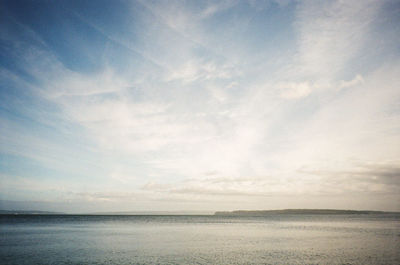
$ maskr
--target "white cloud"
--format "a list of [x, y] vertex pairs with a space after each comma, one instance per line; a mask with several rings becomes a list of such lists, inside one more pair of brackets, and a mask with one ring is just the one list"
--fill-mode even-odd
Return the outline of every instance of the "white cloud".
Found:
[[338, 88], [339, 90], [355, 86], [360, 84], [364, 82], [364, 80], [362, 76], [360, 75], [356, 75], [352, 80], [346, 81], [340, 81]]
[[193, 60], [189, 60], [181, 65], [179, 65], [168, 73], [165, 81], [174, 81], [176, 80], [181, 81], [184, 83], [188, 83], [196, 81], [208, 80], [217, 79], [228, 79], [232, 77], [235, 72], [234, 68], [225, 64], [217, 64], [213, 62], [197, 62]]
[[279, 87], [283, 90], [281, 94], [281, 97], [288, 99], [293, 99], [302, 98], [308, 96], [312, 91], [312, 86], [307, 82], [295, 83], [291, 82], [293, 83], [287, 83], [279, 84], [278, 87]]
[[[99, 72], [81, 73], [68, 69], [50, 52], [32, 48], [28, 56], [22, 55], [21, 60], [25, 70], [37, 80], [38, 85], [32, 85], [30, 89], [62, 110], [56, 118], [79, 128], [68, 132], [90, 142], [91, 151], [80, 155], [60, 145], [52, 145], [45, 137], [32, 137], [29, 133], [6, 120], [0, 139], [8, 151], [13, 150], [19, 155], [29, 148], [25, 155], [46, 163], [70, 156], [70, 168], [94, 154], [100, 155], [96, 161], [103, 172], [101, 183], [97, 188], [72, 192], [71, 198], [93, 201], [131, 201], [141, 194], [146, 201], [187, 199], [197, 201], [213, 201], [216, 196], [231, 201], [246, 198], [255, 205], [263, 205], [266, 197], [281, 198], [284, 206], [285, 198], [295, 194], [306, 201], [307, 196], [327, 195], [354, 198], [351, 192], [374, 193], [389, 191], [390, 187], [384, 183], [375, 183], [367, 173], [357, 171], [356, 163], [397, 161], [399, 156], [399, 88], [400, 65], [395, 58], [385, 66], [374, 65], [369, 71], [351, 68], [352, 59], [365, 52], [362, 48], [366, 41], [366, 35], [378, 12], [379, 2], [299, 2], [294, 30], [298, 30], [298, 46], [294, 48], [297, 55], [286, 68], [279, 64], [266, 70], [260, 65], [240, 64], [247, 61], [257, 62], [269, 59], [239, 50], [218, 54], [207, 44], [216, 42], [223, 47], [225, 38], [213, 36], [211, 41], [203, 23], [219, 12], [232, 7], [234, 3], [206, 5], [198, 14], [185, 5], [142, 2], [156, 16], [141, 17], [144, 27], [135, 38], [126, 37], [108, 32], [94, 24], [95, 29], [107, 35], [110, 40], [139, 53], [144, 59], [156, 63], [151, 65], [128, 67], [121, 72], [114, 65], [105, 63]], [[237, 43], [246, 45], [246, 40], [233, 39]], [[343, 172], [351, 172], [350, 177], [343, 177]], [[367, 181], [360, 178], [361, 174], [368, 175]], [[136, 72], [151, 73], [140, 77]], [[131, 39], [141, 39], [137, 44]]]
[[306, 75], [316, 76], [326, 78], [333, 78], [344, 68], [346, 63], [356, 55], [365, 42], [369, 27], [376, 17], [378, 13], [381, 1], [325, 1], [321, 2], [309, 1], [305, 1], [300, 4], [298, 12], [298, 19], [295, 26], [299, 27], [299, 53], [298, 58], [299, 70]]
[[400, 141], [398, 134], [399, 126], [399, 114], [396, 106], [400, 96], [399, 91], [396, 86], [400, 68], [398, 63], [385, 66], [365, 77], [363, 82], [353, 86], [351, 90], [345, 90], [339, 95], [329, 101], [305, 123], [304, 123], [287, 139], [292, 145], [290, 152], [286, 151], [281, 156], [277, 155], [276, 162], [281, 163], [283, 167], [299, 167], [305, 164], [319, 164], [323, 167], [327, 166], [334, 167], [351, 167], [351, 161], [355, 159], [362, 161], [379, 161], [392, 160], [400, 155], [398, 145]]
[[97, 73], [92, 76], [83, 75], [78, 73], [65, 70], [62, 71], [61, 75], [57, 75], [48, 85], [47, 92], [50, 97], [87, 96], [91, 96], [112, 93], [120, 92], [128, 86], [128, 82], [124, 80], [117, 76], [115, 72], [111, 69], [106, 69], [101, 72]]

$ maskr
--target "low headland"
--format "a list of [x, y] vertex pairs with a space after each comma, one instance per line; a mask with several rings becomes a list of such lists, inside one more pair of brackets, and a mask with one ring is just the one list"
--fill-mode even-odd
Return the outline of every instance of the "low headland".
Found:
[[339, 215], [362, 214], [376, 214], [395, 213], [393, 212], [376, 211], [364, 210], [348, 210], [326, 209], [285, 209], [281, 210], [250, 210], [252, 211], [247, 210], [227, 211], [218, 211], [213, 215], [222, 216], [262, 216], [282, 214], [295, 215]]

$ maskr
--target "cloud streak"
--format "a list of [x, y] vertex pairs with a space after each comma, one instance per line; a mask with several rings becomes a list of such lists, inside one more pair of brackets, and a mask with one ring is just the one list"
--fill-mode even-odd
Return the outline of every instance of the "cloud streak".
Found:
[[[19, 9], [8, 3], [3, 4], [9, 12], [1, 28], [2, 56], [7, 59], [1, 67], [1, 95], [8, 99], [0, 104], [1, 155], [11, 162], [1, 164], [2, 184], [17, 195], [8, 192], [4, 200], [18, 200], [25, 189], [35, 199], [41, 190], [50, 191], [52, 185], [65, 185], [68, 189], [59, 192], [65, 200], [118, 203], [126, 205], [136, 200], [154, 209], [166, 206], [161, 201], [183, 201], [215, 209], [212, 203], [219, 199], [223, 207], [232, 207], [242, 200], [244, 207], [257, 208], [270, 199], [272, 208], [296, 206], [295, 196], [307, 207], [315, 206], [315, 198], [331, 198], [322, 201], [337, 208], [348, 207], [340, 198], [354, 201], [354, 207], [363, 208], [397, 209], [392, 202], [399, 199], [397, 167], [387, 161], [397, 161], [400, 156], [399, 78], [400, 62], [393, 38], [385, 38], [385, 47], [375, 53], [386, 60], [384, 64], [369, 53], [368, 45], [381, 46], [378, 36], [398, 33], [391, 21], [396, 19], [392, 14], [385, 19], [385, 1], [341, 1], [280, 3], [252, 3], [236, 1], [174, 3], [140, 1], [118, 4], [109, 7], [110, 15], [107, 19], [80, 6], [72, 6], [64, 12], [53, 5], [55, 14], [68, 18], [64, 29], [53, 36], [30, 16], [21, 16]], [[16, 170], [20, 161], [28, 168], [32, 168], [31, 174]], [[43, 186], [20, 185], [30, 182], [45, 181]], [[21, 184], [11, 181], [12, 176], [22, 176]], [[45, 18], [48, 25], [59, 22], [56, 18]], [[42, 199], [56, 198], [54, 193], [48, 192]], [[42, 4], [38, 12], [45, 12], [49, 6]], [[81, 187], [75, 186], [76, 181], [85, 184]]]

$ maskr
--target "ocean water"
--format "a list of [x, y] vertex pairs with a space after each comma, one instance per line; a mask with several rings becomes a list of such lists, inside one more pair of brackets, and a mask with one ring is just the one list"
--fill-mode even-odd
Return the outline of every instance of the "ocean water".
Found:
[[0, 264], [162, 264], [400, 264], [400, 214], [378, 215], [277, 215], [266, 217], [179, 216], [74, 216], [70, 215], [58, 216], [0, 216]]

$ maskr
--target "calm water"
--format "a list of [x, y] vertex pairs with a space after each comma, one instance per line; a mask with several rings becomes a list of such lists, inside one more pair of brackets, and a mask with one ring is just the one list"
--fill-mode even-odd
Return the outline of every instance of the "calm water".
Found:
[[0, 264], [181, 264], [400, 264], [400, 215], [366, 215], [324, 216], [312, 215], [302, 216], [281, 215], [268, 217], [227, 217], [205, 216], [0, 216]]

